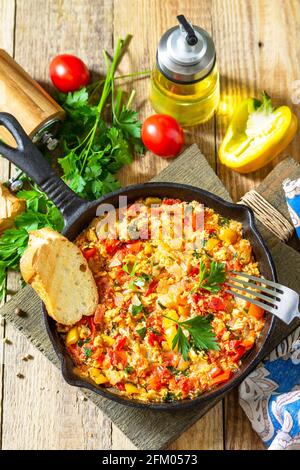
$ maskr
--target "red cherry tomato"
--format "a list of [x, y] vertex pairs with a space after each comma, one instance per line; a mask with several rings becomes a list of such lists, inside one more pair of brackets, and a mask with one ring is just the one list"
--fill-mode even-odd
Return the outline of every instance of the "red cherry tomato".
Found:
[[66, 93], [75, 91], [88, 84], [90, 77], [88, 69], [84, 63], [81, 59], [73, 55], [67, 54], [62, 54], [53, 58], [50, 64], [50, 77], [55, 87], [61, 92]]
[[175, 119], [170, 116], [161, 114], [156, 114], [147, 118], [142, 125], [142, 140], [145, 146], [156, 155], [168, 158], [175, 157], [182, 149], [184, 142], [184, 137], [183, 130]]

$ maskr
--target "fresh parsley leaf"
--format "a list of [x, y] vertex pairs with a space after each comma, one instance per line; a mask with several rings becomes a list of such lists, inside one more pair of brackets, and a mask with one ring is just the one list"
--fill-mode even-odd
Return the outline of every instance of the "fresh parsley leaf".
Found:
[[193, 343], [196, 349], [201, 350], [219, 350], [219, 347], [216, 341], [216, 338], [211, 325], [210, 321], [205, 317], [197, 316], [191, 319], [181, 322], [180, 324], [183, 328], [187, 329], [193, 339]]
[[201, 253], [197, 250], [194, 250], [193, 252], [193, 256], [197, 259], [199, 259], [201, 257]]
[[129, 366], [129, 365], [125, 367], [124, 371], [127, 375], [132, 373], [134, 371], [134, 367], [133, 366]]
[[85, 353], [86, 358], [90, 358], [92, 354], [92, 349], [90, 348], [83, 348]]
[[184, 360], [188, 360], [188, 353], [191, 347], [191, 346], [187, 338], [184, 334], [182, 329], [179, 325], [177, 332], [172, 341], [172, 349], [174, 350], [177, 345], [178, 352], [182, 354]]
[[129, 266], [129, 262], [127, 262], [123, 265], [122, 266], [122, 270], [128, 274], [132, 277], [134, 276], [137, 270], [137, 262], [133, 262], [135, 263], [131, 266], [131, 269]]
[[114, 120], [116, 125], [120, 128], [121, 128], [124, 133], [125, 136], [130, 136], [136, 138], [140, 138], [141, 134], [141, 124], [139, 120], [138, 119], [138, 115], [136, 111], [129, 109], [127, 109], [124, 105], [123, 108], [120, 114], [117, 119]]
[[137, 334], [142, 338], [140, 339], [144, 339], [146, 335], [147, 331], [147, 328], [145, 327], [143, 327], [141, 328], [137, 330], [136, 329]]
[[169, 391], [164, 395], [163, 400], [165, 402], [170, 402], [174, 401], [174, 400], [176, 397], [176, 395], [172, 392]]
[[221, 288], [221, 286], [225, 281], [226, 276], [225, 267], [224, 263], [217, 262], [213, 260], [210, 265], [210, 270], [208, 271], [203, 260], [201, 260], [200, 265], [199, 274], [199, 278], [198, 282], [193, 290], [194, 292], [200, 288], [207, 290], [214, 294], [218, 293]]
[[[219, 347], [209, 319], [206, 317], [197, 316], [191, 319], [180, 322], [165, 315], [162, 316], [174, 322], [178, 325], [178, 330], [172, 341], [172, 349], [177, 348], [185, 360], [187, 360], [189, 350], [193, 347], [199, 350], [219, 350]], [[187, 330], [189, 334], [189, 338], [185, 336], [183, 329]]]
[[83, 342], [82, 340], [78, 340], [77, 342], [77, 346], [80, 347], [82, 347], [84, 343]]
[[139, 305], [132, 305], [131, 310], [131, 312], [132, 316], [136, 316], [137, 315], [143, 311], [143, 305], [141, 304]]

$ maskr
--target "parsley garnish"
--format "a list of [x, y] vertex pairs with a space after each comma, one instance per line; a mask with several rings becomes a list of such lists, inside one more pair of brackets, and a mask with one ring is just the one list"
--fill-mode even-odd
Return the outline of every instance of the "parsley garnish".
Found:
[[122, 270], [128, 274], [132, 277], [134, 276], [137, 270], [137, 262], [133, 262], [135, 263], [129, 269], [129, 262], [127, 261], [126, 263], [122, 265]]
[[136, 329], [137, 334], [142, 338], [140, 339], [144, 339], [146, 335], [147, 331], [147, 328], [145, 327], [143, 327], [141, 328], [137, 330]]
[[221, 284], [225, 282], [226, 273], [225, 271], [225, 267], [224, 263], [216, 262], [217, 261], [212, 261], [210, 266], [210, 270], [208, 271], [203, 260], [202, 259], [200, 263], [199, 276], [199, 280], [194, 289], [192, 290], [195, 291], [201, 288], [207, 290], [214, 294], [218, 293], [221, 288]]
[[[209, 321], [206, 317], [197, 316], [191, 319], [180, 322], [171, 318], [166, 315], [162, 315], [166, 318], [174, 322], [178, 325], [178, 330], [172, 341], [172, 349], [178, 348], [178, 352], [180, 352], [185, 360], [187, 360], [189, 350], [193, 347], [198, 350], [219, 350], [219, 346], [216, 342], [216, 338]], [[183, 328], [188, 331], [190, 338], [186, 337], [183, 331]]]
[[86, 356], [86, 358], [90, 358], [92, 354], [92, 349], [90, 348], [83, 348]]
[[143, 305], [141, 304], [139, 305], [132, 305], [131, 310], [131, 312], [132, 316], [136, 316], [137, 315], [143, 311]]
[[173, 392], [169, 392], [169, 390], [166, 394], [165, 396], [164, 394], [163, 401], [166, 402], [170, 402], [174, 401], [174, 400], [176, 396]]
[[133, 366], [129, 366], [129, 365], [125, 367], [124, 371], [127, 375], [132, 373], [134, 371], [134, 367]]

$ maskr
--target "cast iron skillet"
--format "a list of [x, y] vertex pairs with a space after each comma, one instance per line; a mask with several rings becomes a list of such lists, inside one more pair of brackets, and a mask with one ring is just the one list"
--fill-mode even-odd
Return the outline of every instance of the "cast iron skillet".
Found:
[[[248, 207], [227, 202], [216, 196], [204, 190], [186, 185], [174, 183], [152, 183], [133, 185], [107, 195], [96, 201], [88, 202], [78, 197], [56, 174], [13, 116], [5, 113], [0, 113], [0, 125], [4, 126], [14, 137], [17, 144], [17, 148], [10, 147], [0, 141], [0, 153], [6, 158], [23, 170], [48, 196], [55, 204], [62, 214], [65, 222], [64, 235], [72, 240], [84, 229], [95, 216], [97, 207], [101, 203], [107, 203], [117, 207], [119, 195], [126, 195], [129, 202], [149, 196], [154, 196], [172, 198], [179, 198], [186, 201], [197, 200], [212, 208], [223, 216], [232, 218], [242, 223], [244, 236], [250, 241], [262, 275], [271, 280], [276, 281], [276, 272], [271, 256], [263, 240], [255, 226], [253, 213]], [[55, 323], [47, 314], [44, 304], [40, 303], [44, 317], [47, 331], [54, 348], [61, 362], [63, 376], [68, 383], [74, 386], [87, 388], [107, 398], [127, 405], [162, 410], [175, 410], [193, 406], [200, 406], [209, 401], [222, 396], [238, 385], [256, 366], [266, 353], [266, 347], [269, 337], [275, 326], [276, 318], [267, 313], [265, 327], [254, 347], [244, 358], [240, 369], [229, 382], [192, 400], [184, 400], [167, 403], [146, 403], [136, 400], [120, 396], [115, 392], [96, 385], [91, 381], [77, 377], [72, 370], [74, 366], [55, 327]]]

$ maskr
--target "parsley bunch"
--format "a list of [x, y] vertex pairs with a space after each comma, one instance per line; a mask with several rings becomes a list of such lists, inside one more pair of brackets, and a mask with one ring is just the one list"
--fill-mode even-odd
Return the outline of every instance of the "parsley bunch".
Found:
[[[138, 119], [137, 112], [130, 108], [135, 92], [132, 92], [126, 104], [122, 104], [124, 96], [123, 91], [115, 86], [115, 74], [117, 66], [125, 50], [128, 39], [119, 39], [111, 62], [106, 51], [103, 51], [107, 70], [105, 79], [97, 83], [97, 87], [84, 88], [73, 93], [59, 94], [59, 99], [67, 114], [67, 118], [60, 131], [61, 150], [66, 154], [57, 159], [63, 171], [63, 180], [80, 196], [90, 200], [98, 198], [108, 192], [118, 189], [120, 185], [115, 175], [122, 166], [131, 162], [133, 158], [133, 153], [143, 153], [143, 146], [141, 142], [141, 124]], [[96, 89], [101, 92], [95, 104]]]
[[[131, 107], [135, 92], [133, 91], [124, 105], [124, 92], [115, 86], [115, 72], [130, 40], [129, 36], [124, 39], [119, 39], [112, 58], [104, 51], [106, 70], [106, 75], [104, 79], [72, 93], [58, 95], [58, 100], [66, 112], [66, 117], [58, 134], [59, 145], [58, 150], [59, 154], [58, 162], [62, 170], [62, 179], [80, 196], [90, 200], [97, 199], [106, 193], [121, 187], [115, 174], [122, 166], [131, 162], [135, 153], [142, 154], [144, 149], [140, 138], [141, 130], [141, 125], [136, 112]], [[63, 220], [59, 212], [52, 202], [27, 178], [22, 176], [26, 186], [26, 190], [18, 191], [17, 196], [26, 200], [26, 211], [15, 219], [15, 228], [5, 230], [0, 238], [0, 300], [6, 295], [6, 278], [8, 269], [19, 270], [19, 261], [27, 246], [29, 237], [28, 232], [45, 227], [49, 227], [61, 232], [63, 228]], [[147, 71], [134, 73], [120, 78], [134, 77], [143, 74], [148, 75]]]

